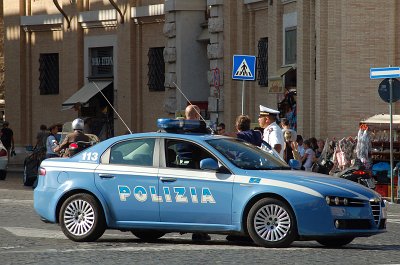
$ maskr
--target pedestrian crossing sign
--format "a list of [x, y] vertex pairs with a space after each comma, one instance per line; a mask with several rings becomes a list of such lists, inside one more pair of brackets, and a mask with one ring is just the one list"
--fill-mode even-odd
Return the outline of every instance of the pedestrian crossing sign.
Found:
[[255, 56], [245, 55], [234, 55], [233, 58], [233, 64], [232, 79], [241, 80], [255, 80], [255, 72], [256, 58]]

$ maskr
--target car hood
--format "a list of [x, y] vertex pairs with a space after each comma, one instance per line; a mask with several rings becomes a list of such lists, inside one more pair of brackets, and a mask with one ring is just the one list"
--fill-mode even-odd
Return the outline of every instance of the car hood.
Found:
[[247, 176], [249, 183], [257, 183], [285, 188], [310, 194], [318, 197], [332, 196], [340, 196], [368, 200], [380, 197], [380, 195], [374, 191], [355, 182], [340, 178], [316, 173], [297, 170], [264, 170], [260, 171], [247, 171]]

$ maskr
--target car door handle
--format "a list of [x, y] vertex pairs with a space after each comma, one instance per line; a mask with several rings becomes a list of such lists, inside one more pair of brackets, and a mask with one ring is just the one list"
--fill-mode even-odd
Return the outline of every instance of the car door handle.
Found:
[[99, 174], [99, 177], [102, 178], [114, 178], [114, 176], [113, 175], [103, 174]]
[[177, 181], [177, 179], [172, 177], [162, 177], [159, 179], [163, 182], [173, 182]]

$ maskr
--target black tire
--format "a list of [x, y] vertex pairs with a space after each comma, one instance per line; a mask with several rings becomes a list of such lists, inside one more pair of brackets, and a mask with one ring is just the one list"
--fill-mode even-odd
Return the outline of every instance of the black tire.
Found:
[[6, 170], [0, 170], [0, 180], [5, 180], [7, 172]]
[[133, 230], [131, 231], [133, 235], [144, 241], [151, 242], [156, 240], [160, 238], [166, 234], [165, 232], [154, 230]]
[[35, 180], [36, 179], [31, 178], [29, 175], [28, 169], [26, 164], [24, 164], [23, 181], [23, 185], [26, 186], [32, 186]]
[[257, 245], [265, 247], [288, 247], [297, 237], [297, 226], [295, 216], [291, 208], [285, 203], [277, 199], [271, 198], [263, 198], [255, 203], [250, 210], [247, 219], [247, 229], [250, 237]]
[[91, 195], [83, 193], [79, 193], [71, 196], [63, 202], [59, 215], [59, 220], [62, 231], [71, 240], [79, 242], [90, 242], [95, 241], [102, 236], [106, 228], [106, 224], [103, 211], [96, 199]]
[[354, 237], [346, 237], [344, 238], [338, 238], [326, 239], [322, 239], [316, 240], [318, 243], [326, 247], [332, 248], [336, 248], [344, 246], [350, 243], [354, 240]]

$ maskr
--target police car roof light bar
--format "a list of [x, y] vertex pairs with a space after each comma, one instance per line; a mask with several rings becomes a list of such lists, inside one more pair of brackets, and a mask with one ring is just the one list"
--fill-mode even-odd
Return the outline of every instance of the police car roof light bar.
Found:
[[197, 120], [189, 120], [177, 119], [163, 118], [159, 118], [157, 121], [157, 127], [169, 133], [199, 133], [204, 134], [202, 133], [207, 133], [206, 125], [203, 121]]
[[125, 126], [131, 135], [132, 133], [132, 132], [125, 122], [116, 110], [109, 101], [94, 81], [92, 81], [97, 89], [101, 94], [113, 110], [117, 115], [122, 122]]

